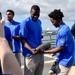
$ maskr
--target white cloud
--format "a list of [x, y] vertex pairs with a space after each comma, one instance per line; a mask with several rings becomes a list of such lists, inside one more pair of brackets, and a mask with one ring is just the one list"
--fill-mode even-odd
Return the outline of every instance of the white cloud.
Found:
[[0, 10], [4, 15], [7, 9], [11, 9], [14, 10], [17, 15], [25, 15], [25, 16], [29, 15], [30, 9], [32, 5], [36, 4], [40, 6], [41, 10], [41, 18], [46, 19], [48, 19], [48, 16], [47, 15], [56, 8], [57, 8], [61, 9], [65, 16], [64, 19], [67, 20], [73, 20], [74, 22], [75, 18], [74, 15], [75, 17], [75, 8], [74, 10], [75, 4], [75, 0], [0, 0]]

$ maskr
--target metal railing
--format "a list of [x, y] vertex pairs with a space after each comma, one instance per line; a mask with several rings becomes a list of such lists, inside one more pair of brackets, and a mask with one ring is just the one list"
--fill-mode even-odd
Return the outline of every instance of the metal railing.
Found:
[[42, 42], [45, 43], [46, 42], [50, 42], [51, 44], [51, 48], [54, 48], [55, 47], [56, 37], [56, 31], [45, 31], [41, 34], [43, 34], [43, 37]]

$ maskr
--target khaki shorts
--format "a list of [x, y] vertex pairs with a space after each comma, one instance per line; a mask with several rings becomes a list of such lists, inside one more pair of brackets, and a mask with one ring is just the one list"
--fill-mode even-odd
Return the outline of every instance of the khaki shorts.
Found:
[[38, 55], [33, 55], [25, 58], [24, 63], [24, 75], [42, 75], [44, 64], [44, 58], [43, 54], [36, 54]]

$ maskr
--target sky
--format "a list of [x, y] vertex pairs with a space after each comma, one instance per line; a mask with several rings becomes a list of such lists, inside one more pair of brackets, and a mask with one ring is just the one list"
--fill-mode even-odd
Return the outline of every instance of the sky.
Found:
[[40, 18], [42, 22], [42, 26], [43, 30], [48, 30], [46, 29], [55, 30], [56, 29], [51, 23], [49, 19], [48, 14], [55, 9], [61, 9], [62, 13], [63, 11], [64, 17], [63, 19], [66, 24], [71, 28], [75, 21], [75, 0], [0, 0], [0, 13], [1, 11], [3, 15], [5, 18], [6, 10], [10, 9], [14, 11], [15, 13], [15, 15], [14, 20], [22, 22], [20, 21], [24, 20], [26, 17], [30, 16], [30, 9], [32, 5], [38, 5], [39, 6], [41, 10], [40, 14]]

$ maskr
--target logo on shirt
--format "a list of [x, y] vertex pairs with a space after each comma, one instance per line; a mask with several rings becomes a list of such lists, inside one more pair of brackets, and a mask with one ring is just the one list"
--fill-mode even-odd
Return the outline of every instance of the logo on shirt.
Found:
[[64, 40], [61, 40], [61, 43], [64, 43]]

